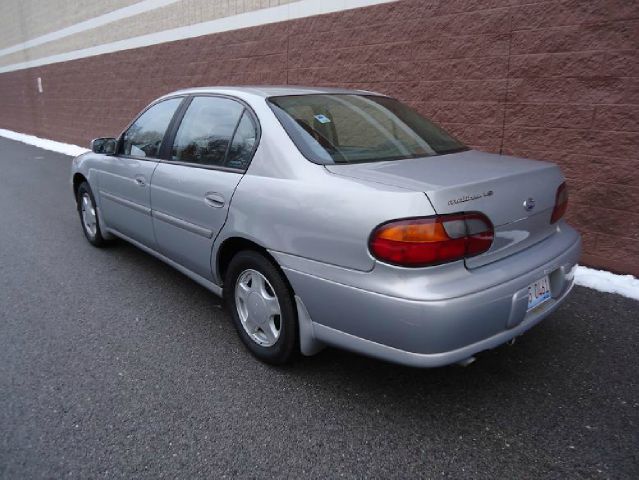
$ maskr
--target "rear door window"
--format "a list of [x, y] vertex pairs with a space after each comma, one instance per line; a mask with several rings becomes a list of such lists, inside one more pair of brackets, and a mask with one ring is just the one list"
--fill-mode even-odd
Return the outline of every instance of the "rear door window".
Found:
[[233, 166], [227, 164], [227, 156], [234, 134], [241, 124], [240, 120], [243, 116], [244, 106], [238, 102], [227, 98], [217, 97], [194, 97], [183, 118], [175, 137], [171, 151], [171, 160], [177, 162], [210, 166], [239, 168], [234, 165], [242, 165], [242, 149], [239, 145], [234, 148], [235, 153]]

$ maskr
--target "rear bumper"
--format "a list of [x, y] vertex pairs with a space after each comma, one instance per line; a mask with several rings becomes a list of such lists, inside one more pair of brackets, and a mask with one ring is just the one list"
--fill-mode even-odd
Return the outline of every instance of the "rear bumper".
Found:
[[503, 330], [492, 336], [471, 344], [452, 350], [436, 353], [421, 353], [406, 351], [349, 334], [321, 324], [314, 324], [314, 338], [326, 344], [365, 355], [408, 366], [425, 368], [442, 366], [460, 362], [479, 352], [494, 348], [520, 335], [538, 323], [555, 310], [572, 289], [573, 283], [571, 280], [561, 296], [546, 303], [544, 307], [533, 315], [529, 315], [513, 328]]
[[[300, 259], [292, 260], [274, 252], [297, 294], [300, 313], [300, 327], [303, 353], [311, 353], [322, 343], [390, 361], [417, 367], [435, 367], [461, 361], [478, 352], [495, 347], [523, 333], [554, 311], [567, 296], [573, 285], [574, 269], [581, 253], [581, 242], [578, 234], [564, 223], [554, 236], [522, 252], [484, 267], [469, 271], [458, 265], [449, 271], [424, 269], [420, 272], [404, 269], [380, 269], [351, 275], [336, 269], [332, 278], [325, 275], [332, 269], [321, 267], [314, 261], [302, 271]], [[527, 313], [527, 286], [545, 275], [550, 275], [552, 299]], [[420, 276], [436, 278], [439, 288], [424, 289], [422, 297], [417, 299]], [[406, 291], [409, 298], [392, 295], [397, 291]]]

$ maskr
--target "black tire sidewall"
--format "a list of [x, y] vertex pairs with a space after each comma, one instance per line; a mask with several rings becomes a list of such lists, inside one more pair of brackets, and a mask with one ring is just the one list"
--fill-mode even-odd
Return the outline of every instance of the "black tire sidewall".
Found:
[[[101, 232], [99, 214], [93, 193], [88, 183], [83, 181], [78, 188], [76, 200], [78, 213], [80, 217], [81, 225], [84, 234], [87, 240], [93, 245], [99, 247], [104, 246], [105, 242]], [[81, 200], [85, 192], [88, 194], [96, 213], [96, 233], [94, 237], [90, 236], [85, 227], [83, 217], [82, 219]]]
[[[277, 365], [286, 363], [292, 360], [299, 352], [297, 311], [293, 293], [280, 269], [261, 253], [247, 250], [236, 254], [230, 262], [225, 278], [224, 299], [239, 335], [245, 345], [257, 358], [268, 363]], [[241, 273], [248, 269], [256, 270], [266, 277], [274, 290], [279, 302], [281, 313], [280, 317], [281, 327], [280, 335], [274, 346], [266, 347], [259, 345], [250, 338], [241, 323], [235, 303], [235, 287], [237, 279]]]

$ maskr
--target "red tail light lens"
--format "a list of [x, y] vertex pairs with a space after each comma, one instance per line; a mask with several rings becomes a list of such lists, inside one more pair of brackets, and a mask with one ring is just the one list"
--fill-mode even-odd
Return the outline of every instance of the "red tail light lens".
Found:
[[551, 219], [551, 223], [555, 223], [563, 217], [566, 212], [568, 204], [568, 192], [567, 187], [565, 182], [558, 187], [556, 194], [555, 205], [552, 214]]
[[380, 226], [372, 232], [369, 243], [369, 249], [376, 258], [385, 262], [408, 267], [430, 266], [454, 261], [478, 255], [487, 251], [493, 243], [494, 233], [492, 224], [486, 216], [480, 213], [468, 213], [399, 220], [386, 223]]

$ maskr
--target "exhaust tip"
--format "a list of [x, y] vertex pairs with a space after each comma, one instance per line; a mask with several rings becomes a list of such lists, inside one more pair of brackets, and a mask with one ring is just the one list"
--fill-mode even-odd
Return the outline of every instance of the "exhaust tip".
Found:
[[475, 362], [476, 358], [477, 357], [471, 356], [457, 363], [457, 365], [458, 365], [462, 367], [466, 367]]

